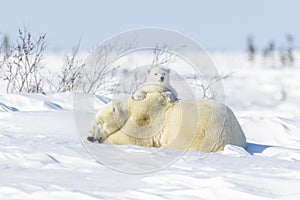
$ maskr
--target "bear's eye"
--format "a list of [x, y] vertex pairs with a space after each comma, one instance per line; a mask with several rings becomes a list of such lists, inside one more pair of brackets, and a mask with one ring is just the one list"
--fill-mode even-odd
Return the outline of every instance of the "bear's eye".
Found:
[[165, 73], [161, 74], [165, 76]]
[[157, 75], [157, 73], [154, 74]]

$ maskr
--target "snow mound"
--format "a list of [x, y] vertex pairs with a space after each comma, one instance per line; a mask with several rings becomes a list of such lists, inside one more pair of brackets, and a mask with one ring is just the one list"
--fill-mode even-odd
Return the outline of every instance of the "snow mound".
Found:
[[[51, 95], [35, 94], [19, 93], [21, 94], [9, 94], [0, 96], [0, 111], [47, 111], [68, 110], [73, 110], [73, 97], [72, 93], [60, 93]], [[111, 99], [97, 95], [95, 95], [94, 100], [94, 106], [95, 110], [99, 110], [103, 105], [111, 100]]]

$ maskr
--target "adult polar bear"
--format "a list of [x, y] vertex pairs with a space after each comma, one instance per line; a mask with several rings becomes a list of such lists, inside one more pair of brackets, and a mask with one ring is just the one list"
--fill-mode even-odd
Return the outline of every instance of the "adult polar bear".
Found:
[[152, 147], [162, 147], [171, 149], [186, 150], [184, 149], [206, 152], [222, 151], [227, 143], [245, 148], [246, 144], [245, 136], [236, 118], [231, 110], [224, 105], [212, 101], [202, 100], [196, 101], [180, 100], [174, 101], [168, 96], [157, 93], [148, 93], [145, 99], [141, 100], [135, 100], [130, 97], [122, 99], [118, 101], [109, 103], [97, 114], [95, 123], [87, 138], [88, 141], [121, 145], [128, 144]]

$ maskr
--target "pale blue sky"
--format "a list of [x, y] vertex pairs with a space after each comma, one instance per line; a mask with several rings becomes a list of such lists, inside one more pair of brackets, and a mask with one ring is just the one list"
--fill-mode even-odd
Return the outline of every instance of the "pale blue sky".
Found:
[[76, 45], [82, 36], [81, 49], [91, 50], [96, 44], [120, 32], [140, 27], [161, 27], [176, 30], [187, 35], [195, 40], [209, 50], [241, 50], [245, 49], [246, 39], [247, 35], [253, 35], [256, 45], [261, 48], [267, 44], [270, 40], [274, 40], [279, 47], [285, 45], [285, 34], [292, 33], [296, 39], [296, 45], [300, 47], [300, 1], [294, 0], [253, 0], [249, 1], [235, 0], [200, 0], [196, 1], [188, 0], [184, 1], [158, 0], [105, 0], [107, 1], [93, 0], [78, 1], [72, 0], [53, 0], [49, 1], [27, 0], [2, 0], [0, 4], [0, 34], [9, 34], [12, 38], [16, 38], [17, 30], [21, 26], [29, 24], [32, 32], [37, 33], [43, 32], [47, 33], [48, 43], [48, 50], [67, 50]]

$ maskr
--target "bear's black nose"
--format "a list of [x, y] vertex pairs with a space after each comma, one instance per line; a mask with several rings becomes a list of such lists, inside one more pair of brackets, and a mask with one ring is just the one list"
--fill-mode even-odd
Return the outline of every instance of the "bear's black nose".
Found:
[[101, 138], [97, 139], [91, 136], [89, 136], [88, 135], [87, 140], [91, 142], [95, 142], [102, 143], [102, 142], [104, 138], [100, 137]]
[[161, 76], [160, 79], [162, 83], [164, 80], [164, 76]]

